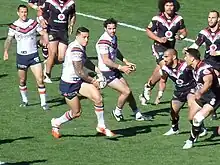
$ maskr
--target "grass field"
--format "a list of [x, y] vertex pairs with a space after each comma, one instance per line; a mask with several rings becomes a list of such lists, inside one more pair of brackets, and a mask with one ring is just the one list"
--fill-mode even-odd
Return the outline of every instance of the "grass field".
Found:
[[[15, 56], [16, 46], [14, 41], [10, 50], [9, 61], [5, 62], [0, 55], [0, 78], [1, 82], [0, 91], [0, 162], [9, 162], [6, 164], [13, 165], [45, 164], [54, 165], [85, 165], [89, 164], [100, 165], [129, 165], [133, 164], [140, 165], [191, 165], [195, 164], [208, 165], [217, 165], [220, 160], [219, 154], [220, 138], [216, 138], [212, 140], [204, 140], [211, 135], [211, 130], [207, 137], [200, 139], [191, 150], [183, 151], [182, 147], [189, 134], [190, 126], [187, 120], [187, 107], [183, 108], [181, 115], [180, 126], [181, 132], [178, 136], [164, 137], [162, 134], [170, 128], [169, 105], [169, 101], [172, 96], [172, 83], [169, 82], [161, 104], [157, 106], [150, 104], [146, 106], [139, 106], [143, 113], [154, 115], [155, 120], [151, 122], [138, 122], [133, 120], [131, 111], [127, 105], [124, 109], [124, 115], [127, 121], [122, 123], [116, 122], [112, 116], [111, 112], [115, 106], [117, 95], [114, 91], [107, 89], [103, 90], [105, 105], [105, 117], [107, 124], [117, 135], [115, 138], [110, 139], [103, 136], [97, 136], [95, 131], [96, 123], [96, 118], [91, 102], [87, 100], [82, 100], [82, 106], [83, 110], [82, 117], [69, 123], [64, 125], [61, 130], [64, 136], [60, 139], [53, 139], [50, 133], [51, 126], [50, 121], [52, 117], [58, 117], [66, 111], [67, 107], [59, 93], [58, 88], [61, 66], [55, 66], [52, 74], [54, 83], [47, 85], [48, 99], [51, 110], [45, 113], [40, 107], [39, 98], [35, 82], [31, 73], [28, 74], [28, 86], [29, 99], [31, 106], [24, 108], [19, 107], [20, 100], [18, 86], [18, 81], [15, 62]], [[117, 20], [143, 28], [148, 24], [152, 16], [157, 13], [157, 0], [93, 0], [84, 0], [82, 1], [77, 1], [77, 11], [82, 13], [89, 14], [105, 18], [114, 16]], [[137, 64], [137, 72], [131, 75], [126, 77], [137, 99], [140, 93], [146, 80], [150, 75], [155, 65], [154, 59], [151, 53], [151, 41], [146, 37], [145, 33], [128, 28], [119, 26], [118, 30], [119, 46], [125, 57]], [[210, 9], [220, 9], [219, 1], [215, 0], [209, 1], [201, 0], [197, 2], [193, 0], [181, 0], [182, 9], [179, 11], [185, 20], [189, 33], [189, 38], [194, 39], [198, 32], [202, 28], [206, 26], [207, 14]], [[103, 30], [101, 21], [94, 20], [86, 17], [78, 16], [76, 27], [81, 26], [85, 26], [89, 28], [91, 32], [90, 42], [88, 47], [87, 52], [90, 57], [95, 57], [95, 44]], [[9, 23], [17, 19], [16, 12], [16, 8], [21, 1], [16, 0], [9, 0], [1, 2], [4, 7], [1, 8], [0, 13], [1, 17], [0, 24]], [[0, 29], [0, 50], [3, 56], [3, 50], [4, 38], [7, 34], [7, 27], [3, 25]], [[205, 122], [210, 131], [214, 126], [219, 125], [219, 120], [211, 122], [209, 118]], [[191, 43], [184, 41], [177, 43], [177, 49], [180, 53], [183, 48]], [[30, 17], [35, 17], [34, 11], [30, 10]], [[151, 102], [153, 102], [155, 95], [153, 95]], [[70, 40], [74, 40], [73, 35]]]

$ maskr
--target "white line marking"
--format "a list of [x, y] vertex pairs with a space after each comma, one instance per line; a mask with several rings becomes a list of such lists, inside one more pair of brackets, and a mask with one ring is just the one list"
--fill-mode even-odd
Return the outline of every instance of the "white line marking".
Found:
[[[95, 16], [89, 14], [79, 13], [81, 12], [76, 12], [76, 14], [84, 17], [90, 18], [96, 20], [103, 21], [107, 19]], [[139, 31], [144, 31], [145, 33], [145, 29], [143, 28], [142, 28], [132, 25], [126, 24], [128, 23], [119, 22], [118, 24], [124, 27], [126, 27]], [[186, 38], [183, 40], [190, 42], [194, 42], [194, 40], [187, 38]], [[22, 0], [20, 1], [26, 2], [29, 0]]]

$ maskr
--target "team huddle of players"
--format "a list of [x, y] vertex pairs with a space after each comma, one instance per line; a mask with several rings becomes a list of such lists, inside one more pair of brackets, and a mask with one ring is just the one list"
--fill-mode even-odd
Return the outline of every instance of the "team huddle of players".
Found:
[[[52, 130], [52, 134], [56, 139], [61, 137], [60, 129], [62, 124], [79, 117], [81, 113], [80, 96], [84, 96], [93, 102], [94, 108], [98, 123], [96, 129], [98, 132], [110, 137], [114, 136], [114, 133], [106, 127], [104, 116], [104, 106], [100, 88], [109, 87], [120, 93], [119, 95], [116, 106], [112, 113], [114, 117], [117, 121], [124, 121], [122, 110], [127, 101], [135, 117], [135, 120], [139, 121], [152, 120], [152, 116], [143, 116], [137, 106], [136, 101], [128, 84], [122, 73], [129, 74], [136, 70], [136, 65], [125, 58], [118, 48], [118, 39], [116, 35], [117, 21], [111, 17], [103, 22], [104, 32], [96, 43], [96, 50], [98, 58], [98, 66], [96, 66], [87, 58], [86, 49], [89, 39], [89, 29], [85, 27], [81, 27], [77, 28], [74, 42], [68, 43], [68, 35], [72, 33], [74, 25], [76, 21], [75, 8], [75, 4], [73, 0], [29, 0], [29, 6], [37, 10], [38, 16], [36, 21], [27, 17], [28, 13], [28, 8], [24, 5], [20, 5], [17, 12], [19, 17], [9, 28], [9, 32], [4, 47], [4, 60], [8, 60], [8, 49], [14, 36], [17, 41], [17, 67], [20, 80], [19, 86], [22, 99], [22, 106], [27, 106], [28, 104], [26, 81], [27, 77], [26, 74], [29, 67], [32, 71], [36, 79], [41, 101], [41, 105], [44, 110], [48, 110], [48, 106], [46, 102], [46, 91], [44, 83], [52, 83], [51, 78], [51, 71], [55, 63], [62, 63], [63, 66], [59, 89], [70, 109], [59, 117], [51, 119]], [[182, 17], [176, 13], [180, 8], [180, 4], [175, 0], [159, 0], [158, 6], [159, 10], [159, 14], [153, 17], [146, 30], [148, 37], [153, 40], [152, 51], [158, 65], [144, 87], [144, 91], [139, 97], [142, 105], [146, 105], [150, 98], [151, 91], [159, 81], [159, 89], [155, 104], [159, 104], [166, 86], [168, 76], [176, 86], [171, 101], [171, 114], [172, 128], [163, 135], [171, 135], [179, 133], [178, 123], [180, 110], [187, 101], [188, 105], [189, 120], [192, 126], [189, 139], [184, 144], [183, 149], [187, 149], [192, 148], [199, 136], [204, 136], [207, 132], [203, 123], [204, 119], [211, 114], [215, 117], [215, 112], [220, 104], [220, 26], [219, 22], [220, 17], [217, 11], [210, 11], [208, 18], [208, 27], [200, 31], [196, 41], [188, 48], [184, 48], [183, 52], [185, 56], [184, 60], [179, 59], [175, 46], [176, 40], [183, 40], [187, 35], [187, 31]], [[41, 61], [38, 53], [37, 46], [41, 48], [45, 58], [44, 73], [42, 70]], [[198, 48], [204, 43], [206, 47], [205, 56], [203, 61]], [[84, 66], [97, 74], [96, 77], [92, 77], [84, 71]], [[36, 31], [42, 36], [37, 43], [36, 35]], [[121, 65], [116, 63], [116, 58], [123, 62]]]

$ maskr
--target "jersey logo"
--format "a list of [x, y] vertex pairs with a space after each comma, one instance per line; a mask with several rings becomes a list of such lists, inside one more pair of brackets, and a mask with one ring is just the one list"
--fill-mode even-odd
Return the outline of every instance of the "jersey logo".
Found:
[[167, 40], [172, 41], [174, 39], [171, 38], [173, 35], [172, 31], [166, 31], [165, 34], [165, 36], [169, 39]]
[[216, 51], [217, 49], [217, 45], [213, 44], [211, 45], [210, 46], [210, 51]]
[[60, 19], [61, 21], [65, 19], [65, 15], [63, 14], [59, 14], [58, 17], [59, 21]]

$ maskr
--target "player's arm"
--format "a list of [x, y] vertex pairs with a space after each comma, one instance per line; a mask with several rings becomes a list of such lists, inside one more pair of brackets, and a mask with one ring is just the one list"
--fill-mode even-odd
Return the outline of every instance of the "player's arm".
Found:
[[41, 27], [46, 28], [48, 23], [43, 16], [43, 12], [44, 13], [48, 12], [46, 11], [49, 10], [49, 5], [51, 5], [47, 3], [49, 2], [46, 2], [42, 5], [44, 6], [40, 6], [42, 7], [38, 10], [37, 15], [40, 22]]
[[[163, 73], [160, 80], [160, 89], [164, 89], [164, 91], [166, 87], [166, 83], [168, 78], [168, 74], [164, 71], [162, 69], [162, 73]], [[163, 90], [162, 92], [164, 92]]]
[[78, 76], [84, 80], [85, 81], [89, 83], [93, 83], [94, 79], [87, 74], [85, 72], [83, 68], [84, 66], [82, 62], [83, 61], [73, 61], [73, 63], [72, 61], [74, 68], [77, 75]]
[[213, 79], [213, 75], [212, 74], [208, 74], [204, 76], [203, 79], [204, 83], [202, 87], [196, 91], [195, 95], [196, 99], [198, 99], [205, 93], [209, 90], [212, 84]]
[[150, 22], [146, 29], [146, 33], [149, 38], [160, 43], [165, 43], [167, 42], [167, 38], [165, 37], [161, 37], [161, 38], [157, 36], [154, 32], [156, 31], [158, 25], [157, 24], [157, 20], [156, 22], [157, 17], [158, 16], [154, 17], [153, 18], [151, 22]]
[[136, 68], [136, 64], [130, 62], [125, 58], [124, 57], [119, 49], [117, 49], [117, 58], [121, 61], [126, 65], [130, 66], [131, 67], [135, 70]]
[[129, 66], [125, 65], [123, 65], [123, 66], [118, 64], [114, 62], [109, 58], [109, 54], [101, 54], [102, 59], [105, 65], [111, 68], [116, 68], [121, 71], [127, 74], [129, 74], [131, 72], [131, 68]]
[[46, 46], [48, 45], [49, 41], [48, 34], [45, 30], [41, 30], [40, 32], [39, 30], [39, 34], [43, 37], [43, 45]]
[[71, 35], [73, 31], [73, 28], [76, 22], [76, 17], [75, 4], [73, 4], [72, 7], [72, 11], [69, 17], [69, 22], [68, 26], [69, 34]]
[[97, 74], [101, 74], [101, 72], [97, 66], [90, 60], [87, 58], [84, 64], [85, 67], [90, 70], [97, 73]]
[[15, 30], [13, 28], [14, 25], [10, 25], [8, 32], [8, 35], [5, 41], [4, 46], [4, 60], [8, 60], [8, 51], [11, 45], [13, 39], [15, 35]]
[[35, 4], [36, 1], [32, 0], [28, 0], [28, 4], [31, 8], [35, 10], [39, 10], [39, 7], [36, 5]]
[[71, 58], [73, 66], [75, 70], [75, 72], [77, 75], [78, 76], [85, 81], [89, 83], [91, 83], [95, 85], [97, 87], [99, 86], [98, 82], [93, 78], [86, 73], [83, 68], [84, 68], [84, 66], [82, 60], [83, 53], [78, 51], [79, 50], [74, 50], [74, 47], [70, 53], [71, 53]]
[[11, 45], [13, 38], [13, 36], [10, 36], [8, 35], [5, 41], [4, 46], [4, 60], [8, 60], [8, 51]]
[[179, 28], [178, 33], [175, 37], [176, 39], [181, 40], [182, 40], [187, 37], [187, 30], [183, 19], [182, 18], [179, 22]]
[[205, 40], [205, 36], [203, 34], [199, 33], [195, 41], [189, 48], [192, 48], [197, 49], [203, 44]]

